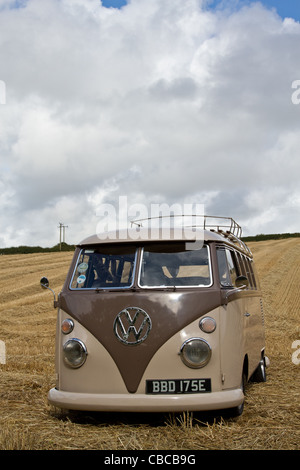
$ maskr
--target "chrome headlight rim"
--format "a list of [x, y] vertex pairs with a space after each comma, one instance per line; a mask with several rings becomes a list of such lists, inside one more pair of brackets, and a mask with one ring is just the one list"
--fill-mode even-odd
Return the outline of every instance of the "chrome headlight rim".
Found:
[[[74, 369], [77, 369], [81, 367], [85, 362], [88, 354], [87, 349], [83, 341], [77, 338], [71, 338], [63, 344], [64, 363], [68, 366]], [[74, 346], [74, 342], [75, 343], [77, 347], [79, 344], [80, 352], [80, 360], [77, 361], [79, 362], [72, 362], [67, 356], [67, 348], [71, 346], [72, 343]]]
[[[198, 337], [193, 337], [188, 339], [187, 339], [182, 345], [180, 349], [180, 356], [183, 363], [187, 366], [194, 369], [199, 369], [205, 367], [209, 362], [211, 358], [212, 352], [211, 348], [209, 344], [205, 339]], [[206, 356], [202, 361], [197, 363], [190, 360], [185, 353], [185, 349], [190, 343], [195, 342], [195, 341], [200, 342], [202, 346], [205, 345], [206, 351]]]

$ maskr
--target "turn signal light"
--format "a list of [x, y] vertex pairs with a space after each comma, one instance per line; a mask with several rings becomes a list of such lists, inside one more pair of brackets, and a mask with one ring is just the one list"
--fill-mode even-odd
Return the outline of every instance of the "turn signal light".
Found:
[[199, 323], [199, 326], [202, 331], [206, 333], [212, 333], [215, 331], [216, 327], [216, 323], [214, 319], [210, 317], [205, 317], [201, 319]]
[[73, 320], [69, 319], [64, 319], [61, 325], [61, 330], [63, 334], [68, 334], [73, 331], [74, 327], [74, 323]]

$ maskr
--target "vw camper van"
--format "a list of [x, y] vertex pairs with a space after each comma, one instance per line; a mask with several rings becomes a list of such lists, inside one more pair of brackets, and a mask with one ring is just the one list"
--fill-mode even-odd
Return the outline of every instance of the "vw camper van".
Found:
[[[251, 251], [241, 239], [241, 228], [233, 219], [220, 218], [221, 224], [210, 224], [210, 218], [205, 215], [203, 228], [187, 228], [183, 231], [170, 230], [168, 237], [151, 235], [148, 229], [139, 228], [139, 236], [121, 236], [117, 233], [115, 238], [92, 236], [78, 244], [62, 290], [54, 304], [58, 311], [56, 342], [56, 386], [49, 391], [48, 401], [58, 408], [74, 410], [143, 412], [173, 412], [230, 409], [233, 415], [241, 415], [244, 404], [244, 387], [248, 380], [266, 381], [264, 318], [261, 291]], [[42, 287], [50, 289], [48, 280], [44, 276], [41, 280]]]

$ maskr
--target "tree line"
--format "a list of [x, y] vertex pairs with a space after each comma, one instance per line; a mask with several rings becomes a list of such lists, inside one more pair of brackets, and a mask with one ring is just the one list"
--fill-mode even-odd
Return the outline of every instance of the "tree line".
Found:
[[74, 251], [75, 247], [75, 245], [70, 245], [66, 243], [62, 242], [62, 243], [49, 248], [46, 248], [38, 246], [22, 246], [6, 248], [0, 248], [0, 254], [2, 255], [13, 254], [30, 254], [34, 253], [53, 252], [57, 252], [64, 251], [62, 252], [70, 251]]
[[294, 233], [290, 233], [274, 234], [259, 234], [254, 236], [242, 237], [242, 240], [246, 242], [249, 241], [258, 241], [271, 240], [275, 240], [289, 238], [300, 237], [300, 233], [298, 232]]
[[[0, 255], [15, 254], [27, 254], [34, 253], [53, 252], [57, 252], [61, 251], [65, 252], [70, 251], [74, 251], [76, 245], [70, 245], [66, 243], [62, 242], [61, 244], [58, 244], [50, 248], [45, 248], [38, 246], [22, 246], [6, 248], [0, 248]], [[288, 238], [295, 237], [300, 237], [300, 233], [298, 232], [296, 233], [270, 234], [260, 234], [253, 236], [241, 237], [244, 242], [254, 241], [275, 240]]]

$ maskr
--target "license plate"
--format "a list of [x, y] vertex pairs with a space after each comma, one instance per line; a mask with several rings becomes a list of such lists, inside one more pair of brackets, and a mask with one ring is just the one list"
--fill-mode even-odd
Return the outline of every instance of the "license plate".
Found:
[[204, 393], [211, 392], [211, 379], [203, 378], [205, 379], [179, 379], [169, 380], [171, 379], [163, 380], [160, 379], [156, 380], [146, 380], [146, 394], [181, 394]]

